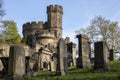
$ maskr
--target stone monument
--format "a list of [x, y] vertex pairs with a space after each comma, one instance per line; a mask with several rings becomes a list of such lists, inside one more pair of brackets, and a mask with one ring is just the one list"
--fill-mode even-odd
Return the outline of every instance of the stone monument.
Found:
[[79, 55], [78, 53], [77, 63], [77, 67], [80, 68], [91, 68], [90, 55], [91, 50], [90, 45], [90, 41], [88, 37], [84, 35], [80, 35], [82, 34], [76, 36], [78, 39], [78, 51]]
[[67, 51], [65, 41], [61, 38], [58, 43], [58, 52], [57, 50], [58, 54], [57, 67], [56, 71], [57, 69], [56, 74], [57, 75], [59, 76], [67, 74]]
[[10, 47], [9, 60], [8, 74], [8, 77], [10, 80], [14, 80], [18, 78], [22, 78], [23, 76], [24, 74], [25, 76], [25, 53], [24, 48], [18, 45], [11, 45]]
[[67, 48], [68, 60], [68, 66], [76, 66], [76, 44], [72, 42], [68, 43], [67, 44]]
[[101, 41], [97, 42], [96, 42], [94, 46], [95, 48], [95, 54], [94, 65], [94, 69], [97, 69], [106, 70], [104, 71], [108, 70], [108, 49], [105, 42]]

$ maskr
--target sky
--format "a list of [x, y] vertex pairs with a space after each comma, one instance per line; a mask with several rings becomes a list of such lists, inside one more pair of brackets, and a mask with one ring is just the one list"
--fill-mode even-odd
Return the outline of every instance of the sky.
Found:
[[47, 6], [53, 4], [53, 5], [55, 4], [63, 6], [63, 19], [62, 23], [63, 31], [63, 37], [65, 38], [66, 36], [70, 37], [73, 42], [77, 43], [77, 39], [75, 39], [75, 31], [81, 28], [83, 28], [89, 26], [90, 22], [90, 20], [94, 18], [96, 16], [101, 16], [105, 18], [106, 19], [110, 19], [112, 21], [118, 21], [120, 25], [120, 0], [3, 0], [4, 2], [2, 3], [4, 3], [3, 7], [5, 10], [6, 15], [3, 18], [3, 20], [14, 20], [16, 23], [20, 34], [22, 35], [22, 25], [27, 22], [36, 21], [43, 21], [43, 22], [47, 21], [47, 17], [46, 10]]

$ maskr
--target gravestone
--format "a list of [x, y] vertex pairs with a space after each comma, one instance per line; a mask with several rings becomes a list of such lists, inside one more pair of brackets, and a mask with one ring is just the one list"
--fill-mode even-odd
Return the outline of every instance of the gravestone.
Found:
[[57, 68], [56, 71], [57, 69], [56, 74], [57, 75], [59, 76], [67, 74], [67, 51], [65, 41], [62, 39], [60, 39], [58, 43], [58, 54], [57, 58], [58, 56], [57, 63]]
[[94, 46], [95, 48], [95, 54], [94, 65], [94, 69], [98, 69], [106, 71], [107, 69], [108, 71], [108, 49], [105, 42], [101, 41], [97, 42], [96, 42]]
[[72, 42], [71, 42], [67, 44], [67, 48], [68, 60], [68, 66], [76, 66], [76, 44]]
[[10, 48], [9, 56], [9, 60], [8, 73], [8, 78], [11, 80], [15, 80], [19, 78], [22, 78], [25, 73], [25, 53], [24, 48], [18, 45], [11, 45]]
[[82, 34], [76, 36], [78, 39], [78, 54], [79, 52], [77, 60], [77, 64], [76, 64], [78, 68], [91, 68], [90, 55], [91, 51], [90, 42], [89, 38], [85, 35], [80, 35]]
[[109, 54], [110, 54], [109, 57], [110, 61], [114, 61], [115, 60], [114, 51], [113, 49], [110, 49]]

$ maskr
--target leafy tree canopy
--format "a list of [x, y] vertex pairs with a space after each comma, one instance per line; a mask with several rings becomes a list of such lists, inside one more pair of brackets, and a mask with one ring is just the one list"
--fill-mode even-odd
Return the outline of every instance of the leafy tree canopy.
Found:
[[19, 44], [21, 42], [21, 38], [18, 32], [18, 30], [15, 22], [14, 21], [6, 20], [7, 21], [3, 21], [3, 25], [2, 28], [1, 26], [2, 30], [0, 34], [0, 39], [1, 41], [0, 40], [1, 43], [14, 44]]

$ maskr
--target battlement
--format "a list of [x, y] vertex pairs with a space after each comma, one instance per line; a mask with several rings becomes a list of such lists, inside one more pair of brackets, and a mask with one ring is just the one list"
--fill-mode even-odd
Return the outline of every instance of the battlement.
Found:
[[37, 25], [42, 24], [43, 26], [43, 21], [37, 21], [39, 22], [33, 21], [32, 22], [28, 22], [24, 24], [23, 23], [23, 27], [33, 25]]
[[57, 12], [61, 13], [62, 15], [63, 13], [63, 7], [58, 5], [50, 5], [48, 6], [47, 7], [47, 13], [52, 12], [56, 13]]
[[28, 22], [24, 24], [23, 25], [23, 31], [30, 30], [38, 30], [43, 28], [43, 24], [45, 24], [41, 21], [37, 22], [33, 21], [32, 22]]

